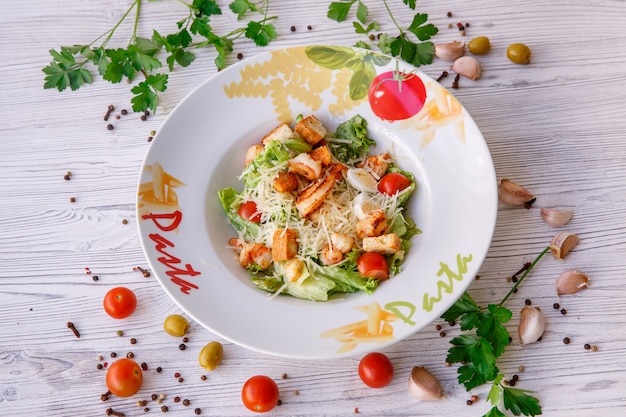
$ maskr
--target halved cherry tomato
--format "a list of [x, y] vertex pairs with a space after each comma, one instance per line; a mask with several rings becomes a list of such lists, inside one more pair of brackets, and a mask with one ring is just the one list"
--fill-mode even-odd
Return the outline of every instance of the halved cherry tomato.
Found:
[[389, 275], [387, 261], [383, 255], [373, 252], [366, 252], [359, 256], [357, 263], [357, 269], [363, 276], [380, 280], [387, 280]]
[[104, 297], [103, 304], [106, 313], [113, 318], [120, 319], [130, 316], [135, 310], [137, 303], [136, 297], [133, 291], [124, 287], [117, 287], [110, 290]]
[[108, 389], [111, 393], [120, 397], [128, 397], [133, 395], [138, 392], [142, 385], [143, 378], [142, 375], [142, 370], [139, 364], [132, 359], [122, 358], [109, 365], [106, 375], [106, 384]]
[[258, 211], [256, 203], [253, 201], [247, 201], [240, 205], [238, 212], [239, 216], [249, 221], [257, 223], [261, 222], [261, 213]]
[[419, 76], [415, 74], [408, 74], [396, 71], [388, 71], [375, 77], [369, 88], [368, 95], [368, 100], [373, 112], [379, 117], [384, 120], [390, 121], [403, 120], [411, 117], [418, 113], [422, 108], [426, 100], [426, 90], [424, 84]]
[[388, 173], [383, 176], [380, 180], [378, 184], [378, 191], [384, 194], [393, 195], [402, 190], [410, 186], [411, 184], [410, 180], [405, 176], [399, 173]]
[[279, 398], [279, 390], [275, 381], [271, 378], [261, 375], [256, 375], [247, 380], [244, 384], [242, 390], [242, 401], [246, 408], [252, 411], [259, 412], [266, 412], [271, 410], [277, 405]]
[[360, 361], [358, 369], [361, 380], [370, 387], [375, 388], [380, 388], [389, 384], [393, 378], [394, 370], [392, 362], [385, 354], [377, 352], [366, 354]]

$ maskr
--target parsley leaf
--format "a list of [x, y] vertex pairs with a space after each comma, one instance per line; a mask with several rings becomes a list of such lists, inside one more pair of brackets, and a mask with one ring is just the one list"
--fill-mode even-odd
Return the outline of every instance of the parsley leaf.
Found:
[[151, 109], [155, 113], [158, 103], [158, 93], [165, 91], [168, 79], [168, 74], [154, 74], [146, 77], [147, 78], [131, 89], [131, 92], [136, 95], [131, 100], [133, 110], [137, 112], [147, 109]]
[[333, 2], [330, 4], [328, 9], [327, 16], [329, 19], [334, 20], [338, 22], [341, 22], [346, 20], [351, 8], [356, 1], [357, 0], [343, 0], [345, 1]]
[[368, 8], [365, 4], [360, 1], [359, 1], [357, 5], [356, 17], [362, 24], [366, 23], [369, 12]]
[[221, 15], [222, 12], [218, 4], [215, 0], [193, 0], [192, 7], [197, 14], [210, 15]]
[[526, 416], [533, 416], [541, 414], [541, 407], [537, 398], [529, 395], [526, 393], [533, 393], [530, 391], [507, 387], [503, 387], [503, 398], [504, 408], [511, 411], [514, 415], [518, 416], [522, 414]]
[[[87, 45], [63, 46], [57, 50], [53, 49], [49, 51], [52, 61], [42, 69], [44, 73], [44, 89], [54, 88], [60, 91], [70, 88], [74, 91], [84, 84], [93, 82], [92, 74], [85, 66], [89, 64], [95, 66], [99, 75], [105, 80], [115, 84], [125, 79], [132, 81], [139, 73], [147, 78], [130, 90], [134, 95], [131, 100], [134, 111], [156, 110], [158, 99], [158, 93], [165, 91], [168, 78], [166, 74], [154, 74], [165, 62], [171, 72], [177, 64], [185, 68], [195, 60], [196, 55], [188, 49], [212, 46], [217, 50], [216, 66], [220, 69], [225, 68], [227, 55], [233, 52], [233, 41], [244, 35], [252, 40], [259, 46], [266, 46], [277, 37], [276, 28], [267, 22], [277, 17], [267, 17], [270, 0], [232, 0], [228, 7], [240, 19], [248, 12], [260, 13], [263, 18], [257, 22], [253, 21], [222, 36], [214, 33], [209, 20], [212, 16], [221, 15], [222, 11], [217, 0], [194, 0], [190, 3], [182, 2], [188, 9], [187, 16], [175, 21], [176, 31], [163, 35], [154, 30], [151, 38], [143, 38], [137, 35], [138, 22], [141, 15], [139, 11], [142, 4], [142, 0], [133, 0], [113, 27]], [[135, 19], [131, 39], [125, 47], [111, 48], [107, 46], [116, 31], [127, 18], [134, 15]], [[156, 55], [164, 48], [167, 53], [164, 63]], [[205, 39], [194, 42], [194, 35]], [[131, 14], [134, 8], [137, 13]]]
[[416, 35], [419, 40], [424, 41], [429, 40], [430, 38], [438, 33], [437, 27], [432, 24], [423, 25], [425, 24], [428, 18], [427, 14], [419, 13], [415, 15], [411, 24], [407, 29], [409, 31]]
[[254, 41], [256, 45], [260, 46], [264, 46], [268, 45], [271, 40], [276, 39], [277, 35], [275, 28], [272, 24], [266, 24], [258, 22], [253, 21], [249, 22], [245, 31], [245, 36], [250, 39]]
[[452, 346], [448, 351], [447, 362], [454, 363], [463, 363], [458, 369], [458, 380], [468, 391], [477, 386], [489, 382], [493, 383], [487, 398], [493, 407], [484, 417], [506, 417], [499, 407], [509, 410], [515, 415], [535, 416], [541, 414], [541, 407], [538, 399], [530, 395], [531, 391], [508, 387], [501, 383], [503, 375], [498, 373], [497, 358], [502, 355], [510, 342], [508, 331], [504, 325], [512, 318], [512, 312], [503, 306], [507, 299], [515, 292], [517, 288], [542, 257], [551, 249], [547, 246], [534, 260], [499, 304], [489, 304], [486, 309], [480, 308], [466, 291], [441, 317], [447, 321], [460, 321], [461, 330], [465, 331], [476, 330], [476, 334], [462, 334], [454, 338], [450, 342]]
[[493, 407], [488, 413], [483, 416], [484, 417], [506, 417], [506, 415], [500, 411], [497, 407]]
[[512, 312], [505, 308], [490, 304], [487, 311], [482, 312], [478, 314], [478, 319], [476, 323], [477, 331], [476, 330], [477, 335], [484, 338], [489, 341], [493, 348], [493, 354], [497, 357], [501, 355], [509, 344], [509, 333], [503, 324], [509, 321], [512, 316]]
[[457, 321], [459, 317], [466, 313], [473, 312], [477, 312], [481, 309], [479, 307], [468, 293], [464, 292], [460, 298], [440, 317], [448, 322]]

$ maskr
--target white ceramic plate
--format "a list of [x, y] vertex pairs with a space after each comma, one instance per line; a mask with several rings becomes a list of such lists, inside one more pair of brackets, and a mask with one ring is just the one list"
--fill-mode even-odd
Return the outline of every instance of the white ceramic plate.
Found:
[[[415, 333], [443, 313], [472, 282], [490, 246], [497, 214], [497, 193], [494, 167], [484, 138], [467, 112], [449, 92], [423, 73], [399, 61], [369, 51], [345, 47], [309, 46], [276, 50], [245, 60], [215, 75], [190, 93], [174, 110], [159, 129], [146, 156], [139, 181], [137, 207], [140, 237], [151, 269], [169, 296], [194, 320], [224, 338], [252, 350], [285, 357], [315, 359], [360, 354], [381, 349]], [[412, 238], [412, 247], [398, 275], [380, 285], [373, 295], [351, 294], [326, 302], [314, 302], [283, 296], [272, 298], [255, 287], [226, 242], [235, 235], [224, 214], [217, 196], [218, 190], [229, 185], [241, 191], [243, 185], [237, 178], [243, 167], [245, 150], [281, 122], [293, 123], [298, 114], [315, 114], [332, 133], [339, 123], [358, 113], [368, 121], [370, 136], [378, 142], [372, 153], [388, 150], [403, 169], [414, 173], [419, 184], [408, 209], [423, 233]], [[368, 89], [381, 87], [374, 77], [394, 70], [411, 73], [425, 84], [426, 103], [415, 115], [413, 81], [404, 80], [401, 100], [385, 99], [384, 109], [400, 107], [400, 119], [392, 122], [378, 118], [368, 100]]]

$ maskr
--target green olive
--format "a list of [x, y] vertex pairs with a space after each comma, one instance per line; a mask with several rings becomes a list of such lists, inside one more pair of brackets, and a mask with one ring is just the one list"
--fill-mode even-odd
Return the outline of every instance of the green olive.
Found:
[[163, 327], [166, 333], [170, 334], [171, 336], [180, 337], [184, 336], [187, 332], [189, 327], [189, 322], [183, 316], [174, 314], [169, 316], [165, 319]]
[[531, 57], [531, 52], [530, 48], [526, 45], [521, 43], [515, 43], [510, 45], [507, 49], [507, 57], [513, 62], [517, 64], [529, 64]]
[[217, 368], [220, 364], [222, 360], [223, 356], [223, 348], [222, 344], [216, 341], [214, 341], [209, 343], [200, 351], [198, 359], [200, 366], [205, 369], [212, 371]]
[[472, 39], [468, 44], [468, 49], [472, 54], [477, 55], [483, 55], [489, 52], [491, 47], [489, 38], [484, 36], [480, 36]]

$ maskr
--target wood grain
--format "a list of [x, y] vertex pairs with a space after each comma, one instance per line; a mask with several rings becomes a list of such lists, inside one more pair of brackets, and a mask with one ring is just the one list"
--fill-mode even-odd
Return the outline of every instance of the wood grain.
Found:
[[[98, 416], [109, 406], [130, 416], [153, 415], [167, 404], [171, 416], [192, 416], [197, 406], [205, 416], [251, 416], [240, 403], [240, 387], [251, 374], [267, 374], [278, 380], [283, 404], [270, 414], [285, 416], [345, 416], [359, 414], [368, 416], [483, 415], [489, 408], [485, 401], [487, 385], [468, 393], [456, 383], [456, 368], [444, 365], [450, 338], [460, 333], [458, 327], [439, 321], [384, 351], [394, 362], [396, 375], [390, 386], [380, 390], [366, 389], [355, 374], [359, 358], [322, 361], [299, 361], [266, 356], [228, 343], [193, 322], [186, 350], [179, 350], [180, 339], [167, 336], [160, 328], [166, 315], [180, 312], [153, 277], [145, 278], [132, 268], [146, 265], [137, 234], [134, 203], [139, 169], [150, 142], [146, 140], [185, 95], [216, 72], [214, 51], [198, 51], [197, 60], [189, 68], [175, 70], [156, 114], [143, 123], [135, 113], [112, 121], [115, 130], [109, 131], [102, 119], [108, 104], [128, 109], [131, 95], [127, 84], [112, 85], [100, 80], [75, 92], [44, 91], [42, 67], [49, 62], [48, 49], [92, 40], [113, 25], [130, 4], [129, 0], [102, 1], [36, 0], [3, 4], [0, 73], [0, 177], [2, 181], [0, 224], [0, 416]], [[515, 339], [498, 364], [507, 377], [519, 374], [519, 388], [535, 390], [547, 417], [619, 416], [626, 407], [626, 354], [626, 291], [623, 282], [626, 269], [626, 39], [624, 32], [625, 0], [566, 1], [514, 0], [506, 2], [419, 1], [418, 6], [439, 28], [437, 43], [461, 38], [456, 27], [447, 28], [447, 23], [470, 22], [464, 41], [478, 35], [490, 36], [494, 49], [480, 60], [484, 71], [479, 81], [462, 80], [454, 93], [473, 116], [485, 136], [499, 178], [506, 177], [527, 187], [538, 197], [532, 210], [500, 206], [493, 241], [478, 278], [468, 290], [481, 305], [499, 301], [511, 286], [506, 279], [548, 245], [556, 230], [546, 225], [539, 216], [541, 206], [573, 209], [574, 217], [566, 227], [580, 236], [581, 242], [564, 263], [546, 256], [507, 305], [515, 314], [508, 327]], [[328, 0], [271, 2], [279, 35], [272, 48], [304, 44], [352, 45], [359, 39], [349, 22], [338, 24], [325, 18]], [[123, 356], [129, 351], [148, 366], [144, 386], [136, 398], [99, 401], [105, 389], [104, 372], [95, 365], [111, 361], [110, 352]], [[173, 1], [144, 3], [140, 33], [148, 37], [153, 29], [172, 32], [174, 22], [184, 15], [185, 6]], [[124, 321], [111, 320], [102, 313], [101, 300], [106, 290], [122, 284], [134, 289], [141, 302], [135, 315]], [[414, 365], [426, 366], [441, 382], [448, 398], [436, 403], [419, 403], [407, 390], [407, 376]], [[541, 342], [523, 347], [517, 344], [516, 323], [526, 298], [543, 310], [548, 326]], [[566, 268], [579, 268], [591, 276], [591, 287], [580, 294], [559, 299], [554, 291], [555, 278]], [[210, 340], [222, 340], [226, 352], [222, 366], [212, 373], [203, 372], [196, 362], [199, 349]], [[531, 65], [515, 66], [504, 57], [508, 43], [525, 42], [534, 50]], [[381, 22], [381, 31], [394, 30], [381, 2], [370, 2], [370, 17]], [[408, 25], [413, 15], [399, 1], [389, 1], [401, 24]], [[235, 43], [235, 52], [249, 58], [260, 50], [250, 42], [242, 40]], [[223, 33], [239, 25], [231, 14], [215, 21], [214, 28]], [[168, 394], [163, 404], [148, 400], [149, 414], [135, 404], [138, 399], [149, 400], [151, 393]], [[450, 65], [438, 60], [422, 70], [436, 78]], [[124, 25], [115, 41], [121, 46], [132, 32]], [[71, 320], [82, 334], [78, 340], [65, 325]], [[192, 401], [188, 408], [173, 400], [176, 396]], [[478, 404], [465, 405], [472, 393], [480, 397]], [[597, 353], [583, 348], [586, 343], [599, 347]], [[180, 372], [185, 381], [179, 384], [173, 373]], [[68, 170], [73, 173], [70, 182], [62, 179]], [[450, 88], [453, 76], [441, 81]], [[567, 315], [552, 306], [558, 302]], [[444, 337], [433, 326], [442, 325]]]

